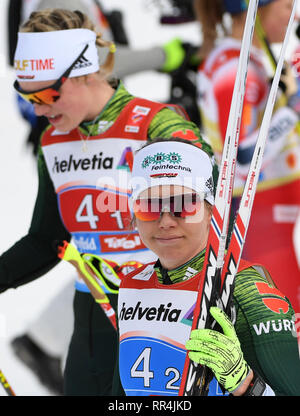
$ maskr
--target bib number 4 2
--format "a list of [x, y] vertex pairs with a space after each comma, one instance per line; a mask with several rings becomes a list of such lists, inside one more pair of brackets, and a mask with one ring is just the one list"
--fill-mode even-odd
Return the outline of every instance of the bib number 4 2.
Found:
[[[150, 388], [151, 379], [154, 379], [155, 375], [150, 366], [152, 349], [150, 347], [146, 347], [138, 357], [132, 366], [130, 370], [130, 374], [132, 378], [139, 378], [143, 379], [143, 386], [146, 388]], [[168, 378], [167, 381], [164, 377], [163, 385], [163, 389], [170, 390], [179, 390], [179, 386], [174, 385], [180, 378], [180, 373], [178, 369], [173, 367], [167, 367], [169, 368], [156, 370], [157, 372], [156, 377], [160, 377], [160, 371], [163, 371], [164, 376]]]

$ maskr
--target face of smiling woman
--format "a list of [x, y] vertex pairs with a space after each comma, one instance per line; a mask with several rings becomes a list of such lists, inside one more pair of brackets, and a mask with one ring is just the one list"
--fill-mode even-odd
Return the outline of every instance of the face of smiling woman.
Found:
[[[136, 224], [142, 240], [144, 244], [158, 256], [163, 267], [169, 270], [177, 268], [191, 259], [206, 247], [211, 217], [211, 206], [207, 203], [203, 201], [199, 212], [191, 217], [182, 218], [174, 217], [170, 212], [164, 212], [159, 219], [152, 221], [142, 221], [136, 217]], [[182, 188], [181, 193], [183, 194], [192, 191]], [[169, 196], [175, 194], [171, 190]]]

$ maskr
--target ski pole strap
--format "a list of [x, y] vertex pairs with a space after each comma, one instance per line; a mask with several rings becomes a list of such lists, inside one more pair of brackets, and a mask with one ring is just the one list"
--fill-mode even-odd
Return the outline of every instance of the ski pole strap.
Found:
[[98, 283], [102, 283], [102, 284], [107, 290], [109, 292], [113, 294], [117, 294], [119, 290], [120, 282], [121, 281], [116, 271], [119, 267], [117, 263], [109, 262], [99, 256], [90, 253], [82, 254], [82, 258], [85, 262], [92, 270]]
[[97, 302], [102, 303], [108, 303], [109, 300], [105, 293], [92, 272], [86, 265], [84, 261], [76, 247], [66, 241], [64, 241], [58, 245], [58, 257], [72, 264], [77, 270], [79, 274], [87, 285], [91, 292]]
[[71, 244], [66, 241], [57, 242], [57, 249], [58, 257], [72, 264], [75, 268], [86, 284], [95, 300], [101, 307], [115, 329], [117, 328], [116, 319], [116, 315], [114, 310], [111, 305], [108, 297], [101, 286], [97, 277], [81, 255], [75, 246]]
[[0, 381], [3, 388], [4, 389], [8, 396], [16, 396], [16, 395], [2, 371], [0, 369]]

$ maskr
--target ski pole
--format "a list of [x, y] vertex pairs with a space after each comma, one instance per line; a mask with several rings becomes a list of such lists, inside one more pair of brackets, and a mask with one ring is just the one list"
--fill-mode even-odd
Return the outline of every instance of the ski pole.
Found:
[[[213, 294], [216, 290], [222, 266], [223, 266], [229, 219], [236, 161], [240, 126], [246, 82], [249, 58], [258, 4], [258, 0], [250, 0], [244, 30], [238, 66], [230, 110], [218, 180], [215, 200], [203, 267], [203, 278], [201, 279], [193, 318], [192, 329], [207, 327], [209, 319], [209, 307]], [[179, 393], [179, 395], [205, 395], [207, 386], [207, 378], [209, 372], [202, 367], [190, 360], [187, 353], [185, 361]]]
[[[294, 19], [296, 2], [294, 4], [284, 41], [281, 50], [279, 61], [273, 81], [263, 119], [246, 182], [240, 204], [240, 207], [235, 220], [234, 229], [225, 259], [220, 278], [220, 283], [221, 289], [219, 302], [219, 306], [226, 310], [230, 304], [231, 297], [233, 293], [233, 281], [238, 268], [249, 222], [260, 170], [262, 162], [263, 154], [274, 105], [285, 54]], [[203, 372], [205, 375], [205, 368], [199, 366], [198, 372], [202, 373], [199, 385], [202, 390], [208, 389], [207, 380], [203, 379]], [[212, 296], [207, 307], [208, 310], [212, 303]]]
[[[233, 293], [233, 280], [238, 268], [249, 224], [258, 180], [263, 158], [264, 151], [275, 102], [285, 56], [296, 12], [296, 1], [294, 1], [293, 7], [284, 40], [282, 45], [278, 62], [273, 80], [267, 102], [253, 155], [245, 185], [237, 213], [232, 235], [228, 248], [221, 276], [221, 290], [222, 292], [221, 299], [224, 311], [228, 310], [229, 301]], [[226, 280], [226, 287], [223, 286]]]
[[10, 385], [7, 379], [1, 370], [0, 371], [0, 381], [3, 388], [9, 397], [10, 396], [16, 396], [16, 395], [14, 391]]
[[72, 264], [76, 269], [90, 290], [95, 300], [101, 307], [115, 329], [117, 329], [116, 319], [116, 315], [114, 310], [111, 305], [108, 297], [105, 293], [98, 281], [97, 276], [93, 272], [91, 268], [86, 264], [86, 262], [74, 245], [71, 244], [66, 241], [62, 241], [57, 243], [57, 247], [58, 257]]

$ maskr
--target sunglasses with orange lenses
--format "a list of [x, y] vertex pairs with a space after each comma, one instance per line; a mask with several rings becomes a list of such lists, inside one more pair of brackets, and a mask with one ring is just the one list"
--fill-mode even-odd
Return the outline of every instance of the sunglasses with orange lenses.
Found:
[[192, 216], [199, 212], [201, 207], [201, 203], [204, 199], [199, 196], [201, 195], [194, 193], [189, 194], [185, 194], [170, 196], [166, 198], [142, 198], [138, 199], [134, 202], [133, 209], [136, 218], [143, 221], [151, 221], [158, 220], [164, 212], [168, 212], [175, 217], [180, 218], [185, 218], [189, 216]]
[[87, 44], [81, 53], [71, 65], [57, 81], [51, 86], [34, 91], [29, 92], [23, 90], [17, 80], [14, 83], [14, 87], [17, 92], [24, 100], [28, 101], [33, 104], [43, 104], [50, 105], [57, 101], [60, 97], [60, 93], [59, 91], [61, 87], [68, 77], [76, 63], [81, 59], [88, 47]]

